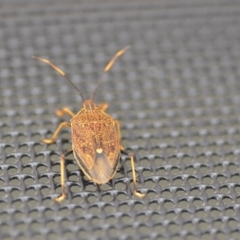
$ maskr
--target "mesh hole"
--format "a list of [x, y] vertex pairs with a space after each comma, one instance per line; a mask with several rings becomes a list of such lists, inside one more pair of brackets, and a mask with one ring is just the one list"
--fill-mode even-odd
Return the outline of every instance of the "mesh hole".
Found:
[[106, 184], [102, 184], [99, 186], [102, 192], [103, 191], [104, 191], [112, 189], [111, 186], [110, 187], [108, 183]]
[[57, 229], [59, 227], [57, 222], [51, 221], [50, 221], [46, 224], [48, 228], [53, 229]]
[[183, 186], [184, 185], [184, 181], [180, 178], [176, 178], [173, 182], [174, 185], [177, 186]]
[[63, 237], [66, 239], [74, 239], [74, 233], [70, 232], [67, 232], [63, 234]]
[[232, 217], [236, 215], [236, 211], [234, 209], [230, 208], [225, 211], [225, 212], [227, 216]]
[[126, 187], [124, 183], [120, 182], [119, 182], [115, 184], [115, 189], [120, 190], [124, 190]]
[[224, 171], [224, 170], [223, 166], [219, 165], [215, 166], [214, 169], [215, 171], [220, 173]]
[[235, 220], [234, 221], [233, 219], [228, 222], [229, 227], [233, 229], [237, 229], [239, 227], [239, 223]]
[[91, 192], [96, 192], [97, 191], [97, 187], [95, 185], [89, 184], [87, 186], [86, 184], [85, 190]]
[[226, 240], [228, 239], [228, 236], [227, 236], [222, 233], [217, 233], [216, 235], [217, 239]]
[[90, 223], [83, 218], [80, 219], [79, 218], [76, 222], [77, 225], [82, 227], [83, 228], [84, 228]]
[[77, 193], [81, 192], [81, 188], [79, 186], [75, 185], [74, 185], [70, 187], [70, 191], [73, 193]]
[[45, 187], [41, 189], [41, 192], [43, 196], [46, 195], [47, 196], [48, 194], [48, 197], [50, 193], [51, 195], [52, 190], [50, 188], [46, 187]]
[[154, 202], [153, 202], [149, 204], [149, 209], [154, 210], [158, 210], [160, 207], [158, 203]]
[[189, 203], [185, 200], [181, 200], [180, 202], [179, 200], [179, 205], [178, 203], [179, 207], [184, 208], [185, 208], [185, 209], [189, 207]]
[[191, 214], [188, 212], [184, 211], [181, 213], [181, 217], [184, 219], [190, 219], [191, 218]]
[[102, 225], [103, 223], [101, 219], [95, 217], [95, 219], [94, 217], [91, 221], [91, 224], [94, 226]]
[[22, 223], [16, 225], [16, 230], [21, 231], [25, 231], [23, 232], [27, 231], [27, 225]]
[[181, 190], [177, 190], [176, 193], [178, 197], [181, 197], [186, 195], [187, 194], [184, 190], [180, 189]]
[[17, 179], [13, 179], [9, 181], [9, 184], [12, 186], [19, 186], [20, 185], [20, 181]]
[[158, 169], [157, 172], [158, 175], [161, 176], [167, 175], [167, 171], [165, 169], [161, 168], [162, 169]]
[[188, 235], [190, 236], [187, 236], [186, 240], [198, 240], [199, 238], [190, 234]]
[[194, 206], [198, 207], [202, 207], [204, 204], [202, 200], [200, 199], [195, 199], [193, 202]]
[[22, 194], [20, 190], [14, 189], [15, 190], [11, 191], [11, 196], [14, 198], [19, 198], [17, 197], [21, 196], [21, 194]]
[[175, 213], [171, 212], [169, 214], [168, 212], [166, 217], [168, 220], [172, 220], [173, 221], [177, 219], [177, 215]]
[[209, 173], [210, 172], [210, 168], [207, 166], [202, 166], [201, 165], [200, 170], [203, 174]]
[[201, 192], [199, 189], [195, 188], [191, 190], [191, 194], [197, 196], [198, 196], [202, 193]]
[[169, 181], [168, 181], [165, 179], [160, 179], [159, 181], [159, 185], [162, 187], [166, 187], [170, 185]]
[[15, 164], [17, 161], [17, 159], [13, 157], [9, 157], [6, 159], [6, 163], [11, 164]]
[[188, 183], [191, 185], [197, 185], [199, 182], [197, 178], [191, 177], [188, 179]]
[[39, 183], [41, 183], [45, 184], [49, 183], [49, 178], [44, 176], [39, 179]]
[[230, 193], [230, 189], [228, 189], [228, 188], [224, 186], [225, 187], [221, 187], [220, 189], [220, 193], [225, 194], [229, 194]]
[[218, 199], [212, 198], [208, 200], [208, 204], [212, 206], [218, 206], [219, 204], [220, 203], [216, 200]]
[[208, 177], [203, 177], [203, 183], [206, 184], [211, 185], [213, 183], [213, 179], [211, 179], [211, 178], [207, 176]]
[[208, 188], [204, 191], [209, 195], [213, 195], [216, 191], [211, 187], [206, 187]]
[[163, 161], [164, 160], [158, 157], [155, 157], [154, 159], [154, 163], [155, 165], [160, 167], [164, 165], [166, 163]]
[[28, 167], [24, 167], [22, 171], [24, 171], [22, 172], [28, 174], [33, 173], [33, 169], [32, 168], [27, 166]]
[[[196, 169], [195, 171], [194, 167], [190, 166], [191, 167], [187, 167], [185, 171], [185, 172], [189, 174], [193, 174], [196, 173]], [[190, 178], [189, 177], [189, 181], [194, 179]], [[196, 177], [195, 180], [197, 181]], [[190, 182], [190, 184], [191, 184], [191, 183]], [[193, 186], [193, 183], [192, 184]]]
[[233, 200], [232, 199], [228, 197], [224, 197], [222, 201], [225, 205], [229, 205], [233, 203]]
[[203, 231], [205, 231], [209, 229], [210, 229], [210, 227], [208, 223], [204, 222], [200, 222], [199, 224], [199, 228]]
[[90, 207], [89, 212], [93, 214], [98, 214], [102, 211], [98, 208], [99, 207], [94, 206]]
[[137, 211], [142, 211], [146, 208], [145, 207], [142, 203], [137, 203], [134, 205], [134, 209]]
[[239, 236], [239, 231], [237, 231], [230, 234], [230, 235], [232, 239], [237, 239]]
[[69, 209], [65, 208], [63, 210], [62, 208], [59, 212], [59, 215], [65, 217], [71, 215], [71, 211]]
[[154, 188], [155, 184], [152, 180], [149, 180], [145, 182], [144, 185], [146, 188]]
[[151, 231], [148, 227], [144, 226], [140, 226], [138, 229], [139, 233], [142, 235], [148, 235], [150, 232]]
[[214, 221], [213, 226], [218, 229], [222, 229], [224, 226], [224, 225], [221, 221], [217, 220], [218, 221]]
[[174, 175], [178, 175], [182, 173], [183, 171], [182, 172], [179, 168], [175, 168], [175, 166], [171, 171], [172, 174]]
[[169, 198], [173, 197], [172, 196], [172, 194], [169, 190], [165, 190], [167, 191], [164, 191], [161, 193], [162, 197]]
[[211, 235], [208, 233], [204, 233], [202, 237], [204, 238], [202, 239], [211, 240], [213, 239]]
[[117, 195], [117, 199], [120, 201], [124, 201], [128, 199], [130, 197], [126, 196], [128, 195], [122, 194], [121, 193]]
[[240, 176], [236, 175], [234, 175], [233, 177], [232, 175], [232, 181], [234, 182], [238, 182], [236, 183], [240, 182]]
[[28, 185], [33, 185], [35, 183], [34, 179], [30, 177], [26, 177], [24, 181], [25, 184]]
[[218, 178], [217, 176], [217, 181], [220, 183], [226, 183], [227, 179], [227, 178], [223, 176], [219, 176]]
[[44, 240], [45, 238], [45, 236], [44, 235], [36, 234], [35, 236], [34, 234], [34, 239], [39, 240]]
[[[31, 158], [29, 156], [23, 155], [25, 156], [21, 157], [21, 161], [22, 163], [26, 163], [31, 162]], [[36, 160], [38, 158], [37, 156]]]
[[30, 209], [33, 208], [37, 207], [38, 203], [36, 200], [29, 200], [27, 204]]
[[17, 168], [13, 167], [9, 168], [8, 171], [9, 175], [16, 175], [18, 171]]
[[166, 209], [172, 209], [174, 207], [174, 203], [170, 201], [166, 201], [163, 205]]
[[[37, 211], [35, 210], [31, 212], [30, 211], [29, 216], [33, 219], [38, 219], [40, 217], [40, 213]], [[23, 218], [25, 216], [22, 214], [21, 213], [19, 217]]]
[[186, 231], [191, 232], [195, 230], [195, 226], [191, 223], [186, 223], [185, 225], [184, 223], [183, 229]]
[[130, 211], [130, 207], [126, 204], [123, 204], [119, 206], [120, 211], [125, 212], [129, 212]]
[[180, 227], [176, 224], [172, 223], [169, 225], [169, 230], [174, 233], [179, 232], [180, 231]]
[[108, 230], [108, 234], [112, 237], [117, 237], [119, 234], [116, 228], [112, 227]]
[[41, 173], [42, 173], [46, 172], [47, 168], [48, 167], [41, 165], [43, 166], [38, 166], [37, 169], [38, 172]]
[[212, 209], [210, 213], [212, 217], [216, 218], [221, 216], [222, 214], [219, 210], [215, 209], [213, 209], [213, 211]]
[[[115, 217], [109, 216], [111, 217], [107, 217], [106, 222], [106, 223], [114, 225], [116, 225], [118, 221], [119, 220]], [[127, 225], [128, 222], [124, 219], [125, 217], [124, 215], [122, 218], [123, 223], [127, 222], [126, 223]]]
[[[4, 151], [6, 154], [10, 154], [10, 153], [14, 152], [14, 148], [10, 146], [6, 146], [4, 149]], [[27, 148], [22, 148], [22, 150], [20, 147], [20, 151], [21, 150], [24, 152], [24, 150], [27, 151]]]
[[104, 207], [104, 211], [107, 215], [108, 214], [115, 212], [115, 210], [113, 206], [107, 205], [108, 206]]

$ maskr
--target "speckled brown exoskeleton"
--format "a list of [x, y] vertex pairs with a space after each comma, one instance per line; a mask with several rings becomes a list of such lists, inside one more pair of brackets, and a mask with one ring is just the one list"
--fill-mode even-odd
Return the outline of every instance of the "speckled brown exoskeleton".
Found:
[[82, 99], [82, 107], [77, 114], [73, 113], [70, 109], [64, 108], [60, 110], [56, 110], [55, 113], [60, 117], [66, 114], [70, 115], [72, 117], [70, 123], [66, 122], [62, 122], [58, 127], [50, 139], [43, 139], [43, 143], [50, 144], [54, 142], [58, 134], [63, 127], [71, 128], [72, 140], [72, 149], [61, 155], [60, 159], [62, 195], [54, 200], [59, 202], [66, 198], [65, 183], [65, 157], [70, 154], [73, 153], [76, 160], [80, 168], [88, 178], [97, 184], [102, 184], [106, 183], [113, 178], [118, 168], [121, 154], [125, 154], [130, 157], [133, 176], [133, 182], [134, 186], [133, 190], [133, 194], [139, 197], [143, 197], [146, 195], [136, 190], [136, 176], [134, 164], [134, 154], [125, 151], [121, 144], [121, 140], [120, 123], [105, 112], [108, 106], [107, 104], [96, 105], [94, 102], [94, 97], [104, 74], [110, 70], [117, 58], [130, 48], [130, 46], [128, 46], [117, 52], [110, 62], [106, 66], [100, 78], [96, 88], [89, 100], [86, 100], [81, 92], [66, 75], [63, 71], [49, 61], [45, 59], [37, 57], [32, 57], [48, 64], [69, 81], [78, 92]]

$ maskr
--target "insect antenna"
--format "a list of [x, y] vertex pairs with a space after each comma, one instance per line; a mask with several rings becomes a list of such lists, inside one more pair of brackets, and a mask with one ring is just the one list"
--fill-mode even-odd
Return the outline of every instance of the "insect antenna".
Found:
[[104, 69], [104, 70], [100, 76], [99, 80], [98, 81], [97, 85], [92, 95], [91, 100], [94, 101], [94, 98], [97, 91], [103, 79], [103, 77], [105, 74], [105, 73], [109, 71], [119, 57], [124, 54], [127, 50], [131, 48], [131, 46], [129, 45], [124, 48], [118, 51], [114, 56], [109, 62]]
[[49, 65], [54, 69], [61, 75], [65, 77], [65, 80], [66, 78], [69, 83], [70, 81], [70, 83], [77, 91], [81, 97], [83, 102], [85, 99], [82, 93], [81, 92], [76, 86], [68, 77], [65, 72], [64, 72], [59, 68], [49, 61], [49, 60], [42, 58], [34, 56], [31, 57], [33, 58], [48, 64]]

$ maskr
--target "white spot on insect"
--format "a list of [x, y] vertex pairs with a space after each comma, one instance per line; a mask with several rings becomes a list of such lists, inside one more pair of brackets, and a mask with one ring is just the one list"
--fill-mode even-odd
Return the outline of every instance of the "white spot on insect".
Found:
[[96, 152], [100, 154], [100, 152], [101, 154], [103, 150], [101, 149], [103, 148], [98, 148], [97, 150], [96, 148]]

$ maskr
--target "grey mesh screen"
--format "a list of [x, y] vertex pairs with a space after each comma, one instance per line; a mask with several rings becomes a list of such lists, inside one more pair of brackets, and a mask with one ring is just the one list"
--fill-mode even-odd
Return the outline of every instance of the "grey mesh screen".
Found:
[[[174, 1], [38, 1], [10, 0], [0, 2], [0, 177], [0, 240], [89, 239], [93, 240], [106, 239], [136, 240], [185, 239], [189, 240], [202, 239], [239, 239], [240, 215], [240, 106], [240, 2], [231, 0], [221, 1]], [[121, 122], [122, 145], [136, 155], [137, 188], [148, 195], [143, 200], [132, 195], [132, 172], [129, 157], [122, 156], [119, 170], [109, 183], [98, 186], [84, 176], [71, 155], [67, 157], [66, 166], [68, 198], [59, 204], [52, 200], [61, 193], [59, 155], [71, 148], [71, 137], [69, 129], [63, 129], [54, 144], [48, 145], [41, 142], [42, 138], [50, 137], [60, 123], [69, 120], [67, 116], [59, 119], [53, 112], [65, 106], [77, 113], [81, 107], [81, 99], [71, 85], [48, 66], [31, 58], [33, 55], [47, 58], [68, 73], [73, 82], [83, 91], [86, 96], [90, 96], [107, 61], [120, 49], [130, 43], [133, 48], [123, 55], [106, 76], [97, 94], [96, 103], [109, 103], [108, 113]]]

